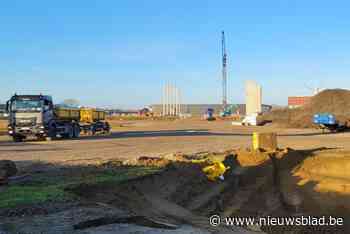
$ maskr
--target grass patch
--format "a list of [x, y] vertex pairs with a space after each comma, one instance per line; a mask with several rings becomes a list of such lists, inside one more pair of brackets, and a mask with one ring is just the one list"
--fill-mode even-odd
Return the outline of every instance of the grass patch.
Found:
[[129, 168], [124, 168], [107, 170], [79, 169], [79, 172], [74, 171], [71, 173], [60, 175], [50, 175], [40, 174], [33, 176], [33, 179], [21, 185], [14, 185], [7, 187], [4, 191], [0, 192], [0, 208], [12, 208], [21, 205], [28, 205], [41, 203], [49, 201], [63, 201], [76, 199], [76, 196], [64, 190], [69, 186], [74, 186], [82, 183], [95, 184], [107, 182], [112, 182], [119, 183], [134, 178], [143, 176], [154, 173], [160, 170], [159, 168], [149, 167], [131, 167]]
[[122, 182], [130, 179], [147, 175], [152, 174], [157, 172], [161, 169], [160, 168], [150, 167], [131, 167], [126, 169], [122, 169], [118, 171], [106, 171], [103, 173], [99, 174], [95, 176], [87, 176], [85, 177], [83, 182], [88, 183], [95, 184], [93, 183], [112, 182]]
[[66, 199], [68, 195], [62, 190], [55, 186], [40, 187], [36, 186], [23, 186], [17, 185], [9, 187], [6, 191], [0, 193], [0, 208], [11, 208], [15, 207], [19, 205], [24, 205], [38, 203], [53, 200], [59, 201], [60, 200]]

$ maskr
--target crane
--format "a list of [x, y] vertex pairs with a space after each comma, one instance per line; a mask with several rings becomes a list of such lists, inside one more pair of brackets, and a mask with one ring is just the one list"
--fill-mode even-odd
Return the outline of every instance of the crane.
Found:
[[230, 116], [232, 114], [232, 110], [233, 106], [229, 107], [227, 101], [227, 56], [225, 38], [225, 34], [223, 30], [222, 33], [222, 76], [222, 90], [223, 94], [222, 101], [222, 111], [220, 114], [221, 118], [222, 117]]
[[223, 111], [225, 111], [227, 107], [227, 57], [225, 39], [225, 34], [223, 30], [222, 32], [222, 90], [223, 94], [222, 101], [222, 107]]

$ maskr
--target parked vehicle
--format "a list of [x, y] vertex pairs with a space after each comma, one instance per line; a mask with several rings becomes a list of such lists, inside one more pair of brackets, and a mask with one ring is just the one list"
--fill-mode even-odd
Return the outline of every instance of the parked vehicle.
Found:
[[97, 132], [110, 132], [110, 126], [106, 120], [105, 122], [106, 113], [102, 110], [86, 108], [79, 108], [54, 106], [53, 101], [51, 96], [37, 95], [15, 95], [6, 103], [6, 108], [9, 115], [8, 134], [13, 137], [14, 142], [21, 141], [26, 138], [32, 136], [36, 137], [39, 139], [47, 139], [47, 140], [58, 137], [65, 138], [79, 138], [81, 130], [86, 133], [94, 134]]
[[245, 117], [242, 121], [242, 125], [247, 126], [257, 126], [261, 125], [261, 124], [258, 118], [259, 114], [258, 113], [254, 113], [246, 116]]
[[326, 130], [326, 129], [332, 132], [336, 132], [341, 131], [346, 129], [346, 125], [339, 122], [333, 114], [329, 113], [318, 113], [314, 115], [313, 119], [313, 123], [317, 125], [320, 128], [324, 130]]
[[217, 119], [214, 117], [214, 109], [210, 108], [209, 107], [206, 111], [205, 116], [204, 114], [204, 119], [208, 121], [213, 121]]

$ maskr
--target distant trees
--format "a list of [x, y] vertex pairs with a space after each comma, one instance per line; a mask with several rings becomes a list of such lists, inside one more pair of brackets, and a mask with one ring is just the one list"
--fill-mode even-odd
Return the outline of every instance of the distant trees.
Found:
[[79, 100], [75, 99], [65, 99], [61, 104], [62, 106], [73, 107], [79, 107], [80, 105], [80, 104]]

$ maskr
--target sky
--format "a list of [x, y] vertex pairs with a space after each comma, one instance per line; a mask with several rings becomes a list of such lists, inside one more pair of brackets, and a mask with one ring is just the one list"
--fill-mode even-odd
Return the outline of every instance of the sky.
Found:
[[15, 91], [19, 94], [38, 93], [51, 94], [56, 102], [61, 102], [65, 99], [72, 98], [78, 99], [84, 105], [123, 108], [135, 108], [161, 102], [162, 86], [169, 81], [180, 89], [183, 103], [221, 103], [221, 31], [225, 30], [228, 55], [228, 102], [233, 103], [244, 103], [245, 99], [244, 85], [246, 80], [255, 80], [263, 87], [263, 103], [285, 105], [288, 96], [299, 95], [311, 95], [314, 88], [350, 88], [349, 80], [350, 70], [350, 22], [350, 1], [303, 0], [283, 1], [264, 0], [232, 1], [178, 0], [174, 1], [154, 0], [107, 0], [101, 1], [87, 0], [64, 0], [56, 1], [38, 0], [26, 1], [13, 0], [0, 2], [0, 102], [5, 102]]

